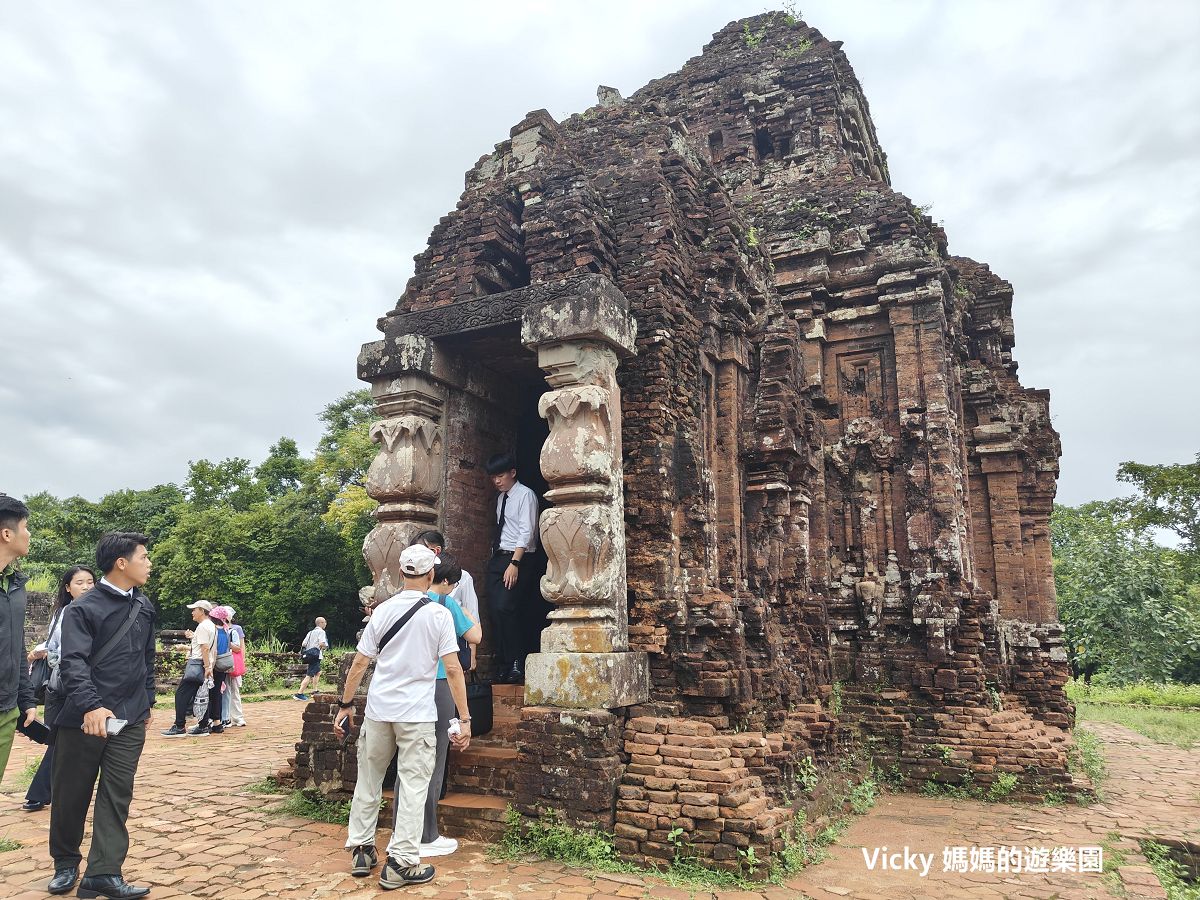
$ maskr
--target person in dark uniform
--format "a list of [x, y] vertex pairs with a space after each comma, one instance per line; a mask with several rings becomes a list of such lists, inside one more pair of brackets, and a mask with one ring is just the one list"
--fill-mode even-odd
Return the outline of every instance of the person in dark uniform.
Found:
[[493, 455], [486, 464], [486, 470], [498, 494], [496, 499], [493, 553], [487, 566], [486, 579], [488, 597], [495, 630], [497, 666], [497, 681], [514, 685], [524, 682], [525, 655], [535, 648], [536, 635], [532, 635], [541, 606], [536, 609], [538, 573], [530, 566], [538, 547], [538, 498], [534, 491], [518, 480], [515, 460], [509, 453]]
[[147, 551], [148, 538], [140, 533], [118, 532], [103, 535], [96, 549], [97, 567], [104, 574], [97, 586], [64, 609], [61, 630], [61, 709], [55, 721], [55, 743], [49, 845], [56, 872], [47, 889], [52, 895], [69, 893], [78, 878], [85, 821], [95, 791], [93, 830], [86, 872], [79, 885], [77, 897], [125, 900], [146, 896], [150, 889], [127, 884], [121, 875], [129, 844], [127, 822], [136, 774], [155, 697], [155, 607], [140, 590], [150, 576], [151, 564]]

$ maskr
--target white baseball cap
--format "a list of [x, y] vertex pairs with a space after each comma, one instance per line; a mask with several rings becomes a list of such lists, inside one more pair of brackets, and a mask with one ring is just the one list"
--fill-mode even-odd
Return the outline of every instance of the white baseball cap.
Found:
[[437, 564], [438, 558], [433, 551], [422, 545], [415, 545], [406, 548], [400, 555], [400, 566], [403, 573], [410, 576], [418, 576], [426, 574]]
[[197, 601], [191, 604], [188, 604], [186, 608], [191, 609], [199, 608], [204, 610], [206, 612], [211, 612], [213, 605], [208, 601], [200, 600], [202, 601]]

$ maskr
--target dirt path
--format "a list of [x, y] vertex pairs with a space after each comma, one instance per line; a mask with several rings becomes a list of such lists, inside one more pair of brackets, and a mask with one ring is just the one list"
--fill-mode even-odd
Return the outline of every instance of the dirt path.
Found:
[[[1100, 846], [1111, 832], [1120, 833], [1124, 847], [1140, 835], [1174, 836], [1200, 841], [1200, 752], [1155, 744], [1115, 724], [1089, 725], [1103, 738], [1110, 772], [1105, 802], [1088, 808], [1011, 805], [938, 800], [911, 795], [885, 795], [870, 814], [856, 819], [828, 859], [783, 886], [756, 892], [720, 892], [722, 898], [934, 898], [1101, 898], [1111, 896], [1096, 873], [1016, 874], [943, 872], [943, 847], [1059, 847]], [[374, 879], [356, 880], [348, 876], [343, 827], [267, 814], [267, 798], [240, 790], [274, 771], [291, 752], [304, 704], [275, 701], [248, 705], [250, 727], [207, 738], [164, 739], [154, 730], [143, 757], [131, 821], [132, 847], [125, 874], [132, 882], [153, 885], [152, 898], [203, 897], [255, 900], [265, 898], [382, 897]], [[624, 875], [592, 876], [552, 863], [511, 864], [488, 861], [481, 845], [465, 842], [457, 854], [434, 861], [439, 873], [433, 884], [385, 895], [550, 900], [650, 897], [672, 900], [692, 894]], [[5, 783], [0, 794], [0, 837], [21, 841], [22, 848], [0, 854], [0, 898], [43, 898], [51, 872], [46, 847], [48, 812], [28, 814], [18, 809], [24, 793]], [[927, 877], [904, 871], [867, 871], [861, 847], [900, 850], [907, 844], [912, 853], [933, 854]], [[1148, 871], [1131, 864], [1121, 870], [1130, 898], [1165, 896], [1144, 881]], [[39, 750], [19, 737], [8, 769], [11, 780]]]

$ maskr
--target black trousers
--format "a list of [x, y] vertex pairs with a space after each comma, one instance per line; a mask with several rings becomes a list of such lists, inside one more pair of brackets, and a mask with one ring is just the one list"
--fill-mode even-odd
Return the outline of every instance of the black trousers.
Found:
[[78, 728], [60, 727], [56, 737], [49, 839], [49, 847], [56, 869], [79, 865], [86, 817], [95, 791], [92, 838], [85, 875], [121, 875], [129, 844], [127, 822], [137, 768], [145, 741], [145, 722], [127, 725], [119, 735], [105, 739], [86, 735]]
[[40, 803], [44, 805], [50, 803], [52, 798], [51, 788], [52, 778], [52, 770], [55, 753], [55, 745], [48, 746], [35, 775], [30, 784], [25, 797], [26, 801], [30, 803]]
[[186, 724], [186, 719], [192, 707], [197, 691], [202, 687], [202, 682], [180, 680], [175, 693], [175, 726], [181, 728]]
[[[54, 745], [52, 742], [47, 748], [39, 767], [26, 793], [26, 802], [50, 804], [52, 794], [51, 789], [54, 754]], [[53, 695], [47, 691], [47, 702], [44, 709], [43, 720], [51, 728], [61, 709], [52, 699]]]
[[222, 724], [222, 688], [227, 673], [214, 671], [213, 676], [213, 685], [209, 692], [209, 701], [208, 708], [205, 714], [197, 724], [202, 727], [214, 724]]
[[510, 590], [503, 585], [503, 575], [512, 557], [507, 554], [496, 554], [489, 561], [486, 572], [486, 588], [496, 640], [495, 647], [497, 671], [503, 672], [517, 662], [523, 667], [527, 653], [538, 652], [541, 630], [544, 626], [546, 605], [541, 599], [538, 586], [542, 573], [535, 554], [526, 554], [518, 571], [518, 580]]

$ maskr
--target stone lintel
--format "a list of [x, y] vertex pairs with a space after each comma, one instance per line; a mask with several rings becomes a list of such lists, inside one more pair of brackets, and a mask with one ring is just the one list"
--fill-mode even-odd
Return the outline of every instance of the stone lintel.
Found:
[[525, 702], [527, 706], [547, 706], [578, 709], [616, 708], [644, 702], [649, 698], [649, 667], [647, 654], [643, 652], [582, 653], [559, 651], [531, 654], [526, 658]]
[[491, 402], [499, 401], [494, 375], [459, 355], [446, 352], [433, 338], [417, 333], [406, 333], [389, 336], [363, 345], [358, 358], [358, 379], [371, 383], [375, 398], [402, 390], [402, 382], [415, 374], [430, 380], [474, 395]]
[[521, 339], [524, 345], [535, 350], [541, 346], [569, 341], [600, 343], [613, 349], [619, 357], [626, 358], [635, 355], [636, 323], [630, 314], [628, 300], [612, 282], [603, 276], [593, 275], [572, 280], [570, 292], [526, 308], [522, 317]]
[[358, 379], [370, 382], [389, 376], [412, 372], [420, 372], [432, 376], [437, 368], [445, 368], [447, 364], [444, 356], [430, 339], [422, 335], [405, 333], [387, 337], [363, 345], [358, 356]]

